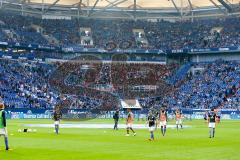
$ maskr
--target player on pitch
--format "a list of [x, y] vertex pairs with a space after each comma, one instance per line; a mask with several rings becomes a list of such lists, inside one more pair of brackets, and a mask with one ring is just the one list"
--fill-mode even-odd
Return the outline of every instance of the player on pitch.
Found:
[[131, 130], [132, 131], [134, 136], [136, 136], [136, 132], [134, 131], [132, 127], [134, 119], [134, 116], [132, 112], [131, 113], [131, 109], [127, 109], [128, 114], [127, 115], [126, 122], [127, 128], [127, 132], [126, 136], [129, 136], [129, 130]]
[[208, 119], [209, 133], [209, 138], [214, 138], [215, 134], [216, 116], [217, 116], [215, 112], [214, 113], [214, 109], [211, 109], [211, 110], [208, 115]]
[[154, 133], [156, 126], [156, 119], [154, 115], [153, 115], [151, 111], [150, 110], [147, 120], [147, 122], [149, 126], [150, 137], [149, 141], [153, 141], [154, 139]]
[[182, 130], [183, 129], [182, 120], [183, 115], [182, 114], [180, 110], [178, 109], [176, 109], [175, 113], [176, 121], [176, 125], [177, 131], [179, 128], [179, 124]]
[[58, 134], [59, 134], [59, 129], [60, 119], [62, 118], [62, 114], [60, 110], [60, 106], [57, 105], [54, 110], [53, 117], [55, 129], [55, 133]]
[[158, 126], [162, 127], [161, 128], [161, 132], [164, 137], [166, 133], [167, 118], [167, 113], [165, 109], [161, 109], [159, 115], [159, 121]]
[[114, 122], [114, 130], [118, 130], [119, 114], [119, 110], [116, 110], [116, 111], [113, 116]]
[[8, 137], [7, 130], [6, 125], [7, 127], [6, 122], [6, 112], [4, 111], [4, 107], [5, 108], [3, 103], [0, 103], [0, 136], [4, 136], [5, 145], [5, 149], [7, 150], [11, 150], [9, 148], [8, 141]]

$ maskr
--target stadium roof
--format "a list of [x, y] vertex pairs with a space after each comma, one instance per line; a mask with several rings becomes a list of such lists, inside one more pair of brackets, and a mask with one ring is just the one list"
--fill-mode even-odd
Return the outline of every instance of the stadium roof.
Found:
[[[212, 0], [214, 1], [208, 0], [162, 0], [136, 0], [136, 4], [140, 7], [145, 8], [164, 8], [175, 7], [173, 3], [173, 2], [179, 7], [183, 6], [184, 7], [188, 7], [190, 4], [195, 7], [199, 7], [214, 6], [213, 2], [214, 3], [218, 5], [222, 5], [221, 4], [218, 0]], [[127, 8], [132, 5], [134, 4], [134, 0], [82, 0], [82, 5], [83, 4], [86, 6], [95, 6], [93, 5], [97, 2], [96, 6], [99, 7], [104, 7], [112, 3], [116, 4], [116, 5], [112, 7], [122, 7]], [[58, 4], [67, 5], [71, 5], [79, 3], [81, 0], [60, 0], [56, 3]], [[30, 0], [30, 2], [36, 3], [40, 3], [44, 2], [45, 3], [52, 4], [56, 1], [54, 0]], [[228, 0], [227, 3], [232, 4], [236, 4], [240, 3], [240, 0]]]
[[152, 18], [160, 19], [173, 18], [177, 19], [187, 17], [206, 17], [223, 16], [235, 14], [240, 15], [240, 0], [0, 0], [0, 5], [3, 5], [4, 7], [0, 6], [0, 8], [5, 8], [11, 10], [21, 10], [21, 12], [35, 13], [55, 15], [76, 16], [81, 17], [104, 18], [123, 18], [146, 19], [154, 19]]

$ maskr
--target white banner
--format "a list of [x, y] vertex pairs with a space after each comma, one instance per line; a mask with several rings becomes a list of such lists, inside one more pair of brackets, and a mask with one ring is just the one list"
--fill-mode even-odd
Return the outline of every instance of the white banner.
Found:
[[141, 109], [142, 108], [138, 100], [136, 99], [132, 100], [121, 100], [121, 105], [123, 109], [129, 109], [127, 108], [134, 109]]

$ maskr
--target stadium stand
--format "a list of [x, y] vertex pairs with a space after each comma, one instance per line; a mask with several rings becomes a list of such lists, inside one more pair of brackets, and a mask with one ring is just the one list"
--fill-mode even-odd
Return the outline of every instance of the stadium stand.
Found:
[[52, 67], [46, 64], [34, 63], [27, 61], [11, 60], [1, 59], [0, 62], [1, 78], [0, 83], [1, 81], [1, 96], [5, 103], [6, 107], [13, 108], [22, 108], [27, 107], [32, 108], [52, 108], [51, 104], [54, 100], [55, 96], [49, 89], [48, 80], [48, 76], [51, 71]]
[[[223, 105], [224, 101], [230, 101], [229, 103], [225, 103], [224, 107], [225, 106], [231, 106], [232, 103], [237, 103], [239, 99], [232, 95], [237, 95], [240, 91], [236, 91], [239, 86], [240, 79], [240, 74], [239, 70], [240, 66], [239, 62], [233, 61], [227, 61], [219, 60], [212, 63], [194, 64], [204, 68], [203, 73], [198, 73], [189, 77], [189, 79], [185, 80], [182, 85], [169, 95], [164, 98], [164, 103], [171, 108], [177, 107], [180, 108], [199, 108], [203, 109], [210, 108], [217, 108]], [[234, 106], [238, 108], [238, 105]]]
[[[49, 45], [74, 46], [81, 46], [81, 38], [80, 27], [86, 27], [92, 30], [93, 45], [87, 43], [83, 46], [88, 47], [103, 48], [111, 42], [115, 44], [113, 47], [122, 48], [126, 47], [131, 48], [138, 48], [161, 49], [165, 50], [168, 49], [184, 49], [213, 48], [238, 46], [240, 43], [240, 30], [239, 26], [240, 20], [238, 17], [230, 17], [223, 19], [203, 20], [176, 22], [159, 21], [157, 22], [150, 22], [142, 20], [135, 21], [127, 20], [104, 20], [82, 19], [78, 22], [76, 19], [70, 20], [43, 20], [35, 17], [25, 16], [21, 16], [13, 13], [9, 13], [1, 11], [0, 17], [2, 34], [4, 33], [7, 37], [9, 42], [13, 41], [15, 42], [45, 44], [49, 43], [43, 35], [48, 35], [53, 37], [59, 41], [59, 44], [50, 43]], [[145, 33], [139, 35], [148, 40], [148, 46], [136, 43], [136, 34], [132, 31], [135, 29], [142, 29]], [[41, 29], [37, 30], [32, 26], [40, 26]], [[6, 40], [2, 35], [0, 40]]]
[[[196, 63], [192, 64], [192, 68], [203, 68], [203, 70], [195, 73], [187, 72], [184, 80], [179, 80], [179, 84], [174, 86], [167, 83], [167, 79], [172, 76], [177, 77], [173, 73], [175, 66], [157, 64], [125, 63], [114, 63], [110, 64], [100, 63], [96, 57], [96, 63], [91, 62], [87, 62], [86, 57], [77, 60], [86, 60], [84, 61], [68, 62], [53, 64], [40, 63], [27, 60], [16, 60], [0, 59], [1, 89], [1, 96], [8, 108], [52, 108], [61, 94], [66, 95], [66, 102], [65, 107], [84, 109], [104, 108], [108, 110], [119, 107], [119, 98], [126, 99], [138, 98], [143, 108], [158, 107], [164, 104], [170, 108], [189, 108], [193, 109], [220, 108], [238, 108], [239, 101], [240, 75], [240, 64], [236, 61], [226, 61], [220, 60], [209, 63]], [[159, 88], [153, 90], [145, 87], [149, 85], [155, 85]]]
[[[118, 98], [138, 98], [143, 107], [158, 106], [164, 104], [172, 108], [215, 108], [219, 107], [230, 108], [236, 107], [239, 102], [239, 95], [240, 67], [239, 62], [233, 61], [218, 61], [207, 63], [187, 63], [182, 66], [156, 63], [127, 63], [128, 59], [123, 57], [113, 58], [111, 63], [104, 63], [99, 59], [86, 57], [78, 59], [72, 59], [78, 62], [67, 62], [54, 64], [50, 64], [19, 60], [18, 59], [22, 54], [13, 54], [10, 48], [6, 53], [17, 60], [13, 60], [0, 59], [1, 79], [1, 96], [4, 100], [7, 107], [14, 108], [32, 107], [41, 108], [52, 108], [54, 103], [62, 92], [67, 98], [66, 106], [71, 106], [74, 108], [81, 108], [88, 109], [93, 107], [118, 108]], [[105, 20], [83, 19], [79, 21], [75, 19], [71, 20], [49, 20], [28, 16], [22, 16], [17, 14], [0, 11], [0, 41], [9, 42], [45, 45], [72, 46], [103, 48], [107, 46], [127, 49], [128, 48], [163, 49], [180, 49], [185, 48], [189, 49], [240, 46], [240, 21], [239, 17], [230, 17], [222, 19], [202, 20], [195, 20], [193, 24], [191, 21], [171, 22], [164, 21], [152, 22], [141, 20], [134, 21], [130, 20]], [[47, 58], [44, 51], [29, 52], [24, 54], [30, 57]], [[199, 67], [204, 69], [202, 73], [192, 74], [188, 75], [190, 68]], [[82, 45], [81, 37], [89, 37], [93, 38], [93, 45], [84, 40], [84, 46]], [[53, 51], [47, 55], [52, 58], [62, 58], [63, 56]], [[72, 104], [70, 101], [76, 101], [73, 95], [77, 95], [81, 105]], [[90, 33], [82, 32], [80, 28], [87, 28], [91, 31]], [[58, 43], [49, 40], [46, 36], [53, 37]], [[138, 39], [146, 39], [147, 44], [143, 44]]]

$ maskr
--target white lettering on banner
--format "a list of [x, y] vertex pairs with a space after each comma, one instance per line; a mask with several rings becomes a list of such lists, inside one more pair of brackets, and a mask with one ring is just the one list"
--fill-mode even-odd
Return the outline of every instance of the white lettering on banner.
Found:
[[172, 53], [183, 53], [183, 50], [179, 49], [177, 50], [172, 50]]
[[0, 42], [0, 45], [8, 45], [8, 43], [6, 42]]
[[62, 50], [66, 52], [73, 52], [74, 51], [73, 47], [69, 47], [67, 48], [63, 48]]
[[42, 15], [42, 19], [62, 19], [71, 20], [71, 16], [65, 16], [51, 15]]
[[219, 48], [219, 51], [229, 51], [229, 48]]
[[11, 119], [50, 119], [52, 117], [51, 114], [28, 114], [16, 113], [12, 113], [11, 115]]
[[12, 59], [12, 56], [7, 56], [3, 55], [3, 58], [10, 59]]
[[106, 52], [106, 50], [102, 49], [98, 49], [98, 52]]
[[208, 49], [191, 49], [190, 52], [210, 52], [212, 50]]
[[161, 54], [159, 53], [164, 53], [163, 50], [159, 50], [158, 53]]

